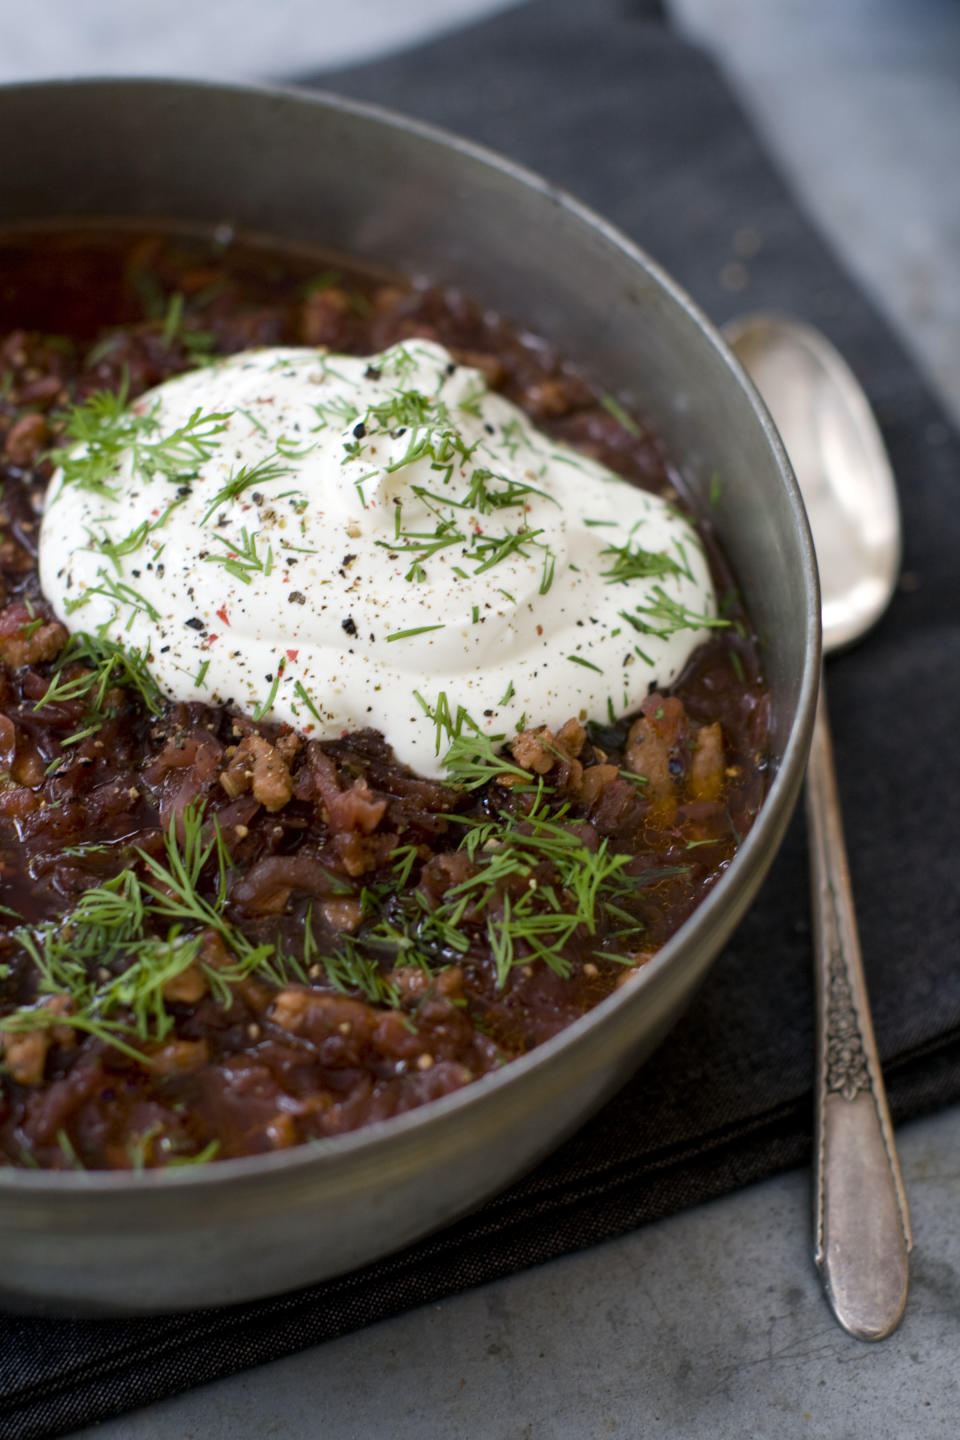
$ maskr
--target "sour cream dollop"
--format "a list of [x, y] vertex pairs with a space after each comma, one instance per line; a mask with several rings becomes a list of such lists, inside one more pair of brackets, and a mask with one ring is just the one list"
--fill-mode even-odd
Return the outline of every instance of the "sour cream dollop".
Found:
[[[292, 347], [245, 352], [167, 381], [135, 402], [133, 429], [105, 478], [96, 439], [76, 450], [50, 483], [40, 542], [40, 582], [56, 613], [72, 631], [96, 632], [145, 656], [158, 685], [172, 698], [229, 704], [324, 739], [367, 726], [382, 730], [399, 759], [425, 775], [440, 775], [445, 739], [437, 718], [464, 708], [484, 733], [509, 736], [525, 724], [559, 726], [572, 715], [605, 720], [637, 709], [651, 688], [672, 683], [716, 616], [716, 602], [702, 544], [690, 522], [667, 503], [537, 430], [517, 407], [489, 389], [480, 370], [456, 365], [442, 346], [418, 339], [363, 359]], [[100, 459], [98, 484], [83, 480], [88, 458]]]

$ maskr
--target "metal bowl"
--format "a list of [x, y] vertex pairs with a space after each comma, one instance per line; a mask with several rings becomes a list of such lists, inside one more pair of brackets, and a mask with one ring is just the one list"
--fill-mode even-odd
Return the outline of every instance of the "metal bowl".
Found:
[[0, 1173], [0, 1299], [9, 1306], [107, 1313], [156, 1311], [239, 1301], [316, 1281], [371, 1261], [452, 1220], [510, 1182], [579, 1126], [661, 1040], [753, 898], [780, 841], [800, 787], [811, 727], [819, 660], [819, 603], [813, 553], [801, 502], [779, 439], [756, 394], [716, 332], [664, 272], [606, 223], [543, 181], [504, 160], [424, 125], [328, 95], [140, 80], [27, 85], [0, 90], [0, 134], [18, 137], [5, 151], [0, 226], [86, 217], [175, 220], [190, 227], [219, 225], [327, 249], [459, 286], [581, 361], [598, 383], [653, 419], [690, 490], [704, 497], [716, 471], [725, 487], [714, 521], [759, 632], [773, 699], [772, 743], [778, 766], [761, 815], [729, 870], [691, 919], [639, 976], [561, 1034], [493, 1076], [398, 1118], [290, 1151], [168, 1173]]

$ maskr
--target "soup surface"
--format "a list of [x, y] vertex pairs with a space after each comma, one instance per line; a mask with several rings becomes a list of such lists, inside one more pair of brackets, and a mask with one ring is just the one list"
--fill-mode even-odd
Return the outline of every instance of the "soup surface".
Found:
[[[88, 231], [0, 238], [0, 1045], [0, 1154], [8, 1164], [61, 1168], [134, 1168], [185, 1164], [282, 1148], [394, 1115], [473, 1081], [553, 1035], [639, 971], [721, 876], [761, 805], [767, 768], [768, 699], [752, 634], [705, 516], [696, 517], [720, 605], [708, 616], [659, 600], [625, 615], [622, 666], [653, 663], [644, 649], [688, 629], [704, 636], [670, 687], [649, 687], [631, 713], [584, 711], [575, 684], [563, 723], [527, 712], [495, 732], [487, 709], [475, 716], [440, 692], [419, 697], [436, 739], [437, 761], [418, 773], [395, 758], [388, 727], [324, 733], [313, 723], [323, 685], [284, 721], [202, 689], [207, 670], [174, 696], [158, 684], [159, 656], [45, 598], [36, 567], [42, 515], [52, 476], [97, 424], [170, 378], [236, 352], [315, 346], [320, 354], [369, 357], [425, 343], [521, 409], [541, 434], [682, 508], [658, 438], [544, 344], [451, 290], [324, 267], [311, 258], [239, 243], [227, 233], [205, 238]], [[609, 585], [622, 587], [651, 554], [625, 546], [609, 548]], [[225, 548], [239, 595], [264, 551]], [[110, 541], [100, 587], [117, 596], [123, 548]], [[491, 543], [478, 526], [463, 550], [485, 571]], [[404, 543], [414, 580], [425, 553]]]

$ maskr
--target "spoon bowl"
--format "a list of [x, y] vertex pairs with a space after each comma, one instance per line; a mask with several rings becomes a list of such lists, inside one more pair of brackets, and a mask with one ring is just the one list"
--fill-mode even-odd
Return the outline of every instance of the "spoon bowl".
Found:
[[798, 480], [811, 527], [820, 574], [824, 650], [832, 651], [854, 642], [875, 624], [886, 608], [896, 586], [901, 557], [901, 526], [894, 478], [878, 427], [860, 384], [843, 358], [819, 332], [797, 321], [762, 314], [737, 320], [725, 329], [726, 338], [764, 398], [782, 438]]

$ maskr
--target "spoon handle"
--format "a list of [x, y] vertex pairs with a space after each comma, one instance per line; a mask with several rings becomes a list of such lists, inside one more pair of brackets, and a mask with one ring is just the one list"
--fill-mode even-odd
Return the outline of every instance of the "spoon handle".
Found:
[[877, 1341], [895, 1330], [906, 1304], [911, 1233], [908, 1212], [876, 1046], [861, 959], [835, 774], [822, 675], [807, 778], [806, 799], [810, 848], [817, 997], [817, 1057], [815, 1183], [815, 1258], [828, 1298], [841, 1325], [857, 1338]]

